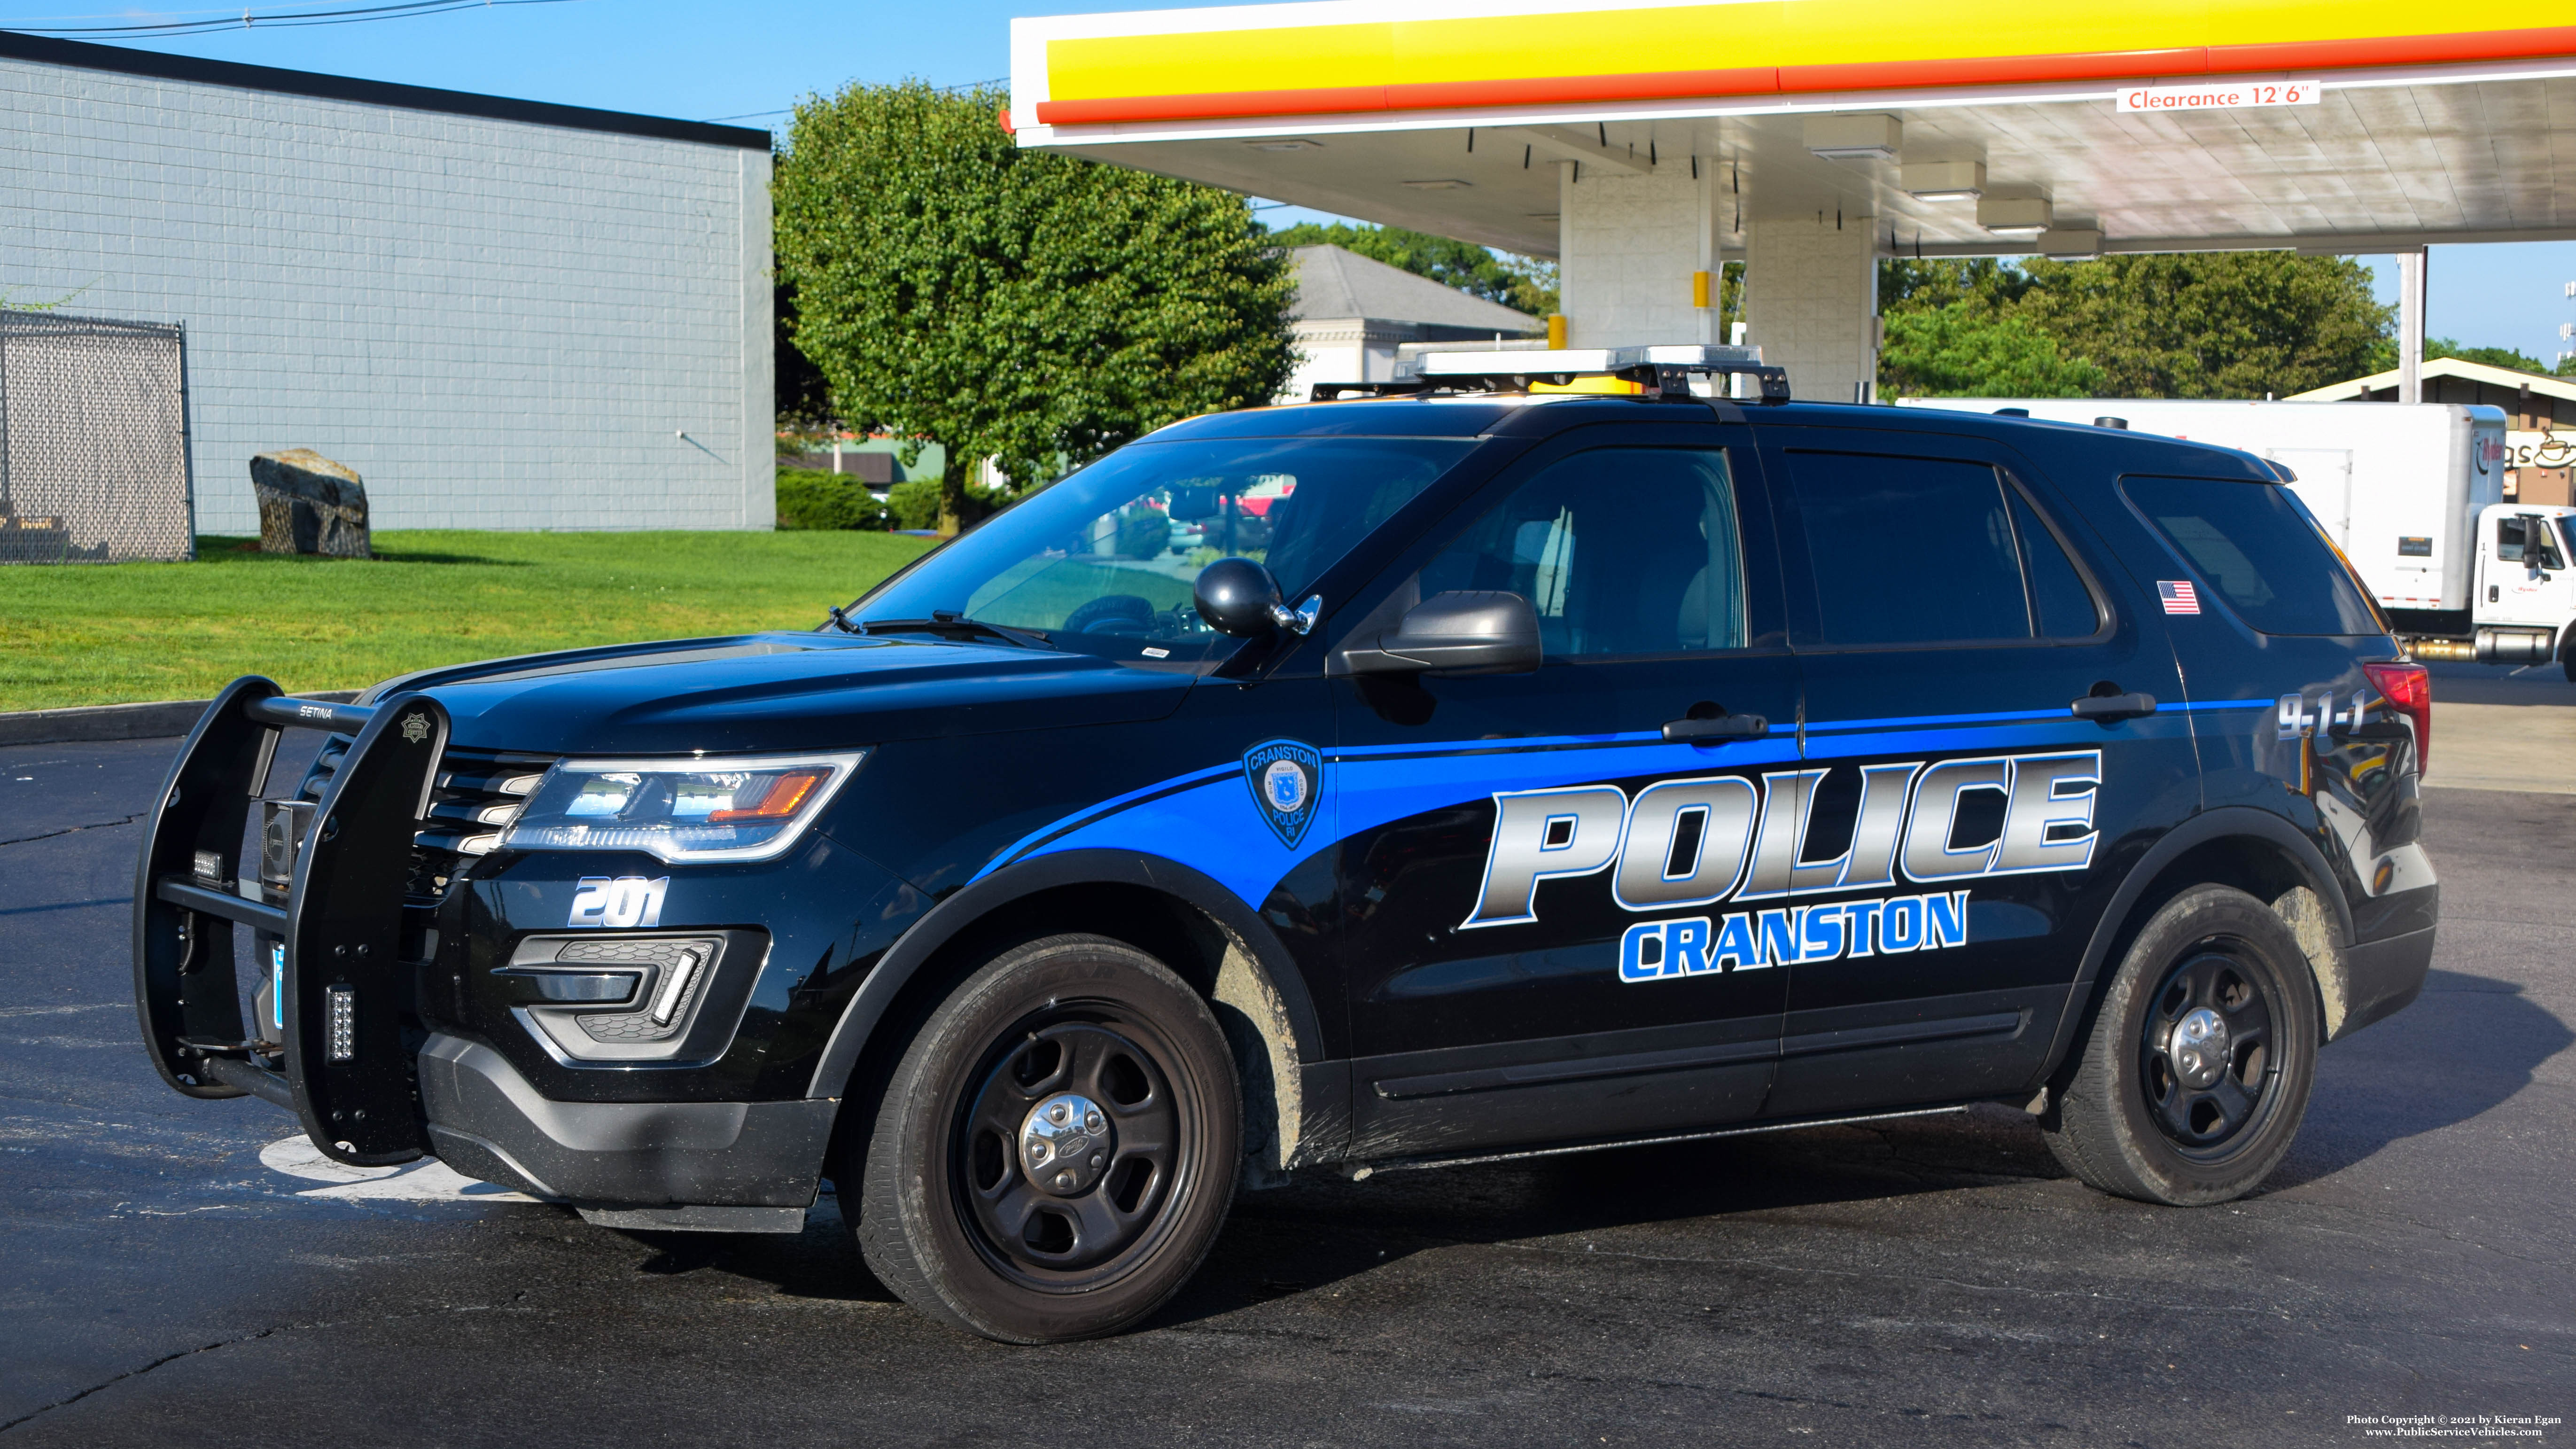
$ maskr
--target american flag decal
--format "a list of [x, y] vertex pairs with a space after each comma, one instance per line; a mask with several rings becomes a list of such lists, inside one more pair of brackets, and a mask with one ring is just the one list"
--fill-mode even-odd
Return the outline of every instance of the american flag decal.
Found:
[[2201, 612], [2194, 584], [2189, 581], [2159, 581], [2157, 585], [2164, 612], [2169, 615], [2196, 615]]

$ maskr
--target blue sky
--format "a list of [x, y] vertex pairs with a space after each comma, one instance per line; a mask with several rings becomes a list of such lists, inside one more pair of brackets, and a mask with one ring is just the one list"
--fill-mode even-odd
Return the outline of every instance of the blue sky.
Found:
[[[1145, 6], [1121, 0], [1053, 6], [992, 0], [943, 0], [930, 4], [823, 4], [784, 0], [741, 0], [721, 5], [655, 0], [565, 0], [561, 3], [498, 5], [418, 18], [301, 28], [259, 26], [162, 41], [94, 38], [193, 55], [692, 119], [745, 118], [743, 125], [770, 125], [802, 94], [830, 92], [851, 81], [886, 81], [917, 74], [943, 86], [1002, 79], [1007, 75], [1007, 21], [1015, 15]], [[2559, 324], [2576, 318], [2565, 284], [2576, 279], [2576, 242], [2434, 248], [2430, 276], [2429, 331], [2469, 344], [2511, 346], [2551, 363], [2560, 347]], [[239, 10], [116, 11], [102, 0], [0, 0], [0, 28], [191, 18]], [[2395, 270], [2386, 258], [2373, 258], [2382, 300], [2394, 300]], [[1264, 214], [1275, 224], [1310, 214], [1283, 209]]]

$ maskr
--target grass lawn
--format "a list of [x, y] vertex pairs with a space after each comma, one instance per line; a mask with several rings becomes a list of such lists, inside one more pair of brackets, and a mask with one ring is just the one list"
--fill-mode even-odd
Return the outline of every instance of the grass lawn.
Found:
[[291, 691], [357, 688], [417, 668], [566, 647], [779, 628], [804, 630], [928, 547], [931, 540], [856, 531], [547, 533], [422, 530], [377, 532], [373, 562], [261, 554], [254, 539], [201, 538], [198, 563], [0, 567], [0, 711], [210, 696], [239, 674], [266, 673]]

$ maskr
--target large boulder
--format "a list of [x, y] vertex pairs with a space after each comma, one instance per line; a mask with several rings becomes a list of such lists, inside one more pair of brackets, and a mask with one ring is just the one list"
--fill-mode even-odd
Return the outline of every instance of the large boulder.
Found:
[[308, 448], [295, 448], [256, 455], [249, 464], [260, 512], [262, 551], [274, 553], [314, 554], [371, 559], [367, 499], [359, 473]]

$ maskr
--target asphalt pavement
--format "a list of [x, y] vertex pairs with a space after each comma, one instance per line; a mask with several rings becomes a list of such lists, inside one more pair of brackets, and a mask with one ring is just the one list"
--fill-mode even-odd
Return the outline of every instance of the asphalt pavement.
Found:
[[1201, 1278], [1144, 1330], [1111, 1341], [1009, 1349], [943, 1331], [898, 1304], [859, 1264], [828, 1198], [798, 1238], [610, 1232], [428, 1164], [378, 1175], [335, 1173], [265, 1104], [184, 1100], [161, 1086], [138, 1047], [126, 953], [137, 824], [175, 745], [149, 740], [0, 749], [0, 1445], [1219, 1444], [2349, 1444], [2372, 1437], [2355, 1416], [2471, 1416], [2469, 1443], [2568, 1443], [2576, 1404], [2576, 1229], [2569, 1216], [2576, 997], [2561, 932], [2576, 922], [2576, 799], [2500, 790], [2429, 789], [2427, 834], [2446, 889], [2436, 976], [2416, 1006], [2322, 1054], [2315, 1101], [2291, 1158], [2260, 1195], [2214, 1210], [2166, 1210], [2099, 1196], [2058, 1171], [2028, 1119], [2009, 1109], [1502, 1165], [1307, 1181], [1243, 1198]]

